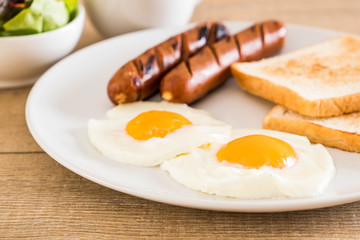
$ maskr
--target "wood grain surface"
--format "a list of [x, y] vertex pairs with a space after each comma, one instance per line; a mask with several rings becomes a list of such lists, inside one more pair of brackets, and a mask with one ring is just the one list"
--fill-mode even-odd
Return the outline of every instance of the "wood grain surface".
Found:
[[[27, 128], [25, 118], [25, 103], [31, 87], [0, 90], [0, 239], [180, 239], [231, 239], [360, 239], [360, 202], [328, 208], [298, 212], [253, 214], [207, 211], [178, 207], [141, 199], [106, 188], [77, 175], [63, 167], [45, 153], [33, 139]], [[196, 9], [192, 21], [215, 20], [258, 20], [274, 18], [290, 23], [303, 24], [334, 29], [353, 33], [360, 34], [360, 0], [208, 0], [204, 0]], [[87, 19], [84, 32], [76, 50], [103, 39]]]

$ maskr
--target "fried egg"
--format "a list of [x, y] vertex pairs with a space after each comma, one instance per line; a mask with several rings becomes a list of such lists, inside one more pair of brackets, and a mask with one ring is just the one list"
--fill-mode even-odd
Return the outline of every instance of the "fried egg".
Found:
[[184, 154], [163, 162], [160, 167], [169, 173], [172, 178], [189, 188], [210, 194], [222, 196], [246, 199], [285, 198], [300, 198], [317, 196], [322, 194], [335, 173], [334, 165], [331, 157], [325, 148], [319, 144], [311, 144], [307, 138], [292, 134], [268, 130], [242, 129], [236, 129], [226, 142], [222, 141], [212, 144], [207, 147], [198, 148], [188, 154]]
[[92, 145], [108, 158], [125, 163], [141, 166], [156, 166], [165, 160], [176, 157], [178, 155], [187, 153], [202, 145], [210, 143], [214, 141], [218, 141], [229, 136], [231, 132], [230, 126], [210, 116], [209, 112], [192, 108], [184, 104], [179, 104], [164, 102], [136, 102], [117, 106], [107, 112], [106, 119], [100, 120], [91, 119], [88, 123], [88, 135]]

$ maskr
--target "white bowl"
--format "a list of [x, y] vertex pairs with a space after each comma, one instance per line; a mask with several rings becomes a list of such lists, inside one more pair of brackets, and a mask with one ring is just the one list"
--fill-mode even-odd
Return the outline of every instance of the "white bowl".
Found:
[[58, 29], [43, 33], [29, 35], [5, 37], [0, 37], [0, 50], [1, 54], [0, 77], [0, 88], [16, 87], [29, 85], [35, 82], [44, 71], [56, 62], [70, 53], [75, 47], [79, 40], [84, 26], [85, 14], [84, 7], [80, 5], [77, 15], [70, 23]]
[[152, 27], [166, 27], [186, 24], [190, 19], [196, 6], [202, 0], [104, 0], [85, 0], [84, 4], [91, 21], [97, 30], [106, 37], [110, 37], [129, 32]]

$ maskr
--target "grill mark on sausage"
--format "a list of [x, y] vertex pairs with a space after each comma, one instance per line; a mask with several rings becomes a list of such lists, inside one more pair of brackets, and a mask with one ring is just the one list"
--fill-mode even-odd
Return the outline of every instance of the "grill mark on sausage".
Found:
[[191, 70], [190, 64], [188, 60], [187, 60], [185, 61], [184, 62], [184, 63], [187, 69], [190, 74], [190, 75], [194, 75], [193, 74]]
[[[217, 55], [213, 45], [209, 45], [209, 48], [214, 56], [216, 61], [219, 66], [220, 66], [220, 59], [219, 61], [220, 57], [220, 56]], [[229, 39], [231, 37], [226, 37]], [[226, 40], [228, 41], [230, 40]]]
[[199, 34], [198, 39], [200, 40], [204, 38], [205, 38], [207, 42], [208, 37], [209, 33], [208, 35], [208, 28], [206, 25], [204, 26], [199, 30]]
[[137, 99], [135, 101], [140, 100], [141, 96], [142, 84], [143, 86], [141, 79], [143, 78], [144, 74], [143, 70], [144, 68], [142, 61], [135, 61], [134, 59], [133, 63], [138, 73], [138, 76], [140, 77], [133, 77], [131, 81], [132, 85], [135, 86]]
[[181, 34], [181, 39], [180, 37], [181, 45], [181, 55], [180, 59], [185, 60], [187, 59], [184, 59], [184, 56], [186, 56], [185, 50], [186, 52], [184, 41], [185, 43], [185, 35], [183, 34]]
[[215, 41], [217, 41], [229, 35], [227, 29], [224, 25], [215, 24], [214, 29], [215, 27]]
[[263, 22], [260, 26], [261, 41], [262, 43], [262, 50], [264, 50], [265, 46], [265, 41], [264, 30], [264, 26]]
[[142, 62], [138, 60], [139, 61], [134, 60], [132, 61], [136, 69], [139, 76], [142, 77], [143, 75], [143, 66]]
[[241, 47], [237, 37], [236, 38], [234, 34], [234, 39], [237, 49], [239, 53], [239, 59], [240, 57], [239, 61], [243, 60], [242, 59]]
[[160, 55], [159, 50], [160, 52], [159, 47], [156, 47], [154, 48], [155, 52], [156, 61], [159, 67], [160, 71], [163, 71], [164, 70], [164, 66], [165, 62], [164, 64], [163, 59], [160, 58], [161, 54]]
[[145, 66], [144, 73], [145, 74], [149, 74], [147, 73], [151, 72], [152, 68], [154, 67], [154, 63], [156, 59], [154, 55], [151, 55], [148, 60]]
[[177, 50], [179, 46], [178, 42], [177, 42], [173, 44], [172, 43], [172, 48], [175, 52]]

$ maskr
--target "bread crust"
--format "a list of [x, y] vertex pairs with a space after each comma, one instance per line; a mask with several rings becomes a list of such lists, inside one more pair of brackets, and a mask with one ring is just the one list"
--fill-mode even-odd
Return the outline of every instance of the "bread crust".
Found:
[[277, 116], [276, 112], [280, 106], [276, 106], [263, 118], [263, 128], [287, 132], [300, 135], [306, 136], [311, 142], [316, 143], [320, 143], [326, 146], [330, 147], [334, 147], [343, 150], [352, 152], [356, 152], [360, 153], [360, 135], [356, 133], [345, 132], [345, 131], [328, 128], [305, 120], [290, 119], [285, 117]]
[[267, 80], [241, 72], [237, 66], [237, 65], [242, 63], [236, 63], [231, 66], [231, 70], [234, 77], [239, 86], [245, 90], [253, 94], [274, 102], [285, 106], [290, 109], [305, 115], [315, 117], [327, 117], [343, 115], [345, 113], [360, 111], [360, 92], [353, 94], [334, 98], [330, 98], [314, 100], [309, 100], [304, 98], [294, 91], [286, 87], [275, 84]]

